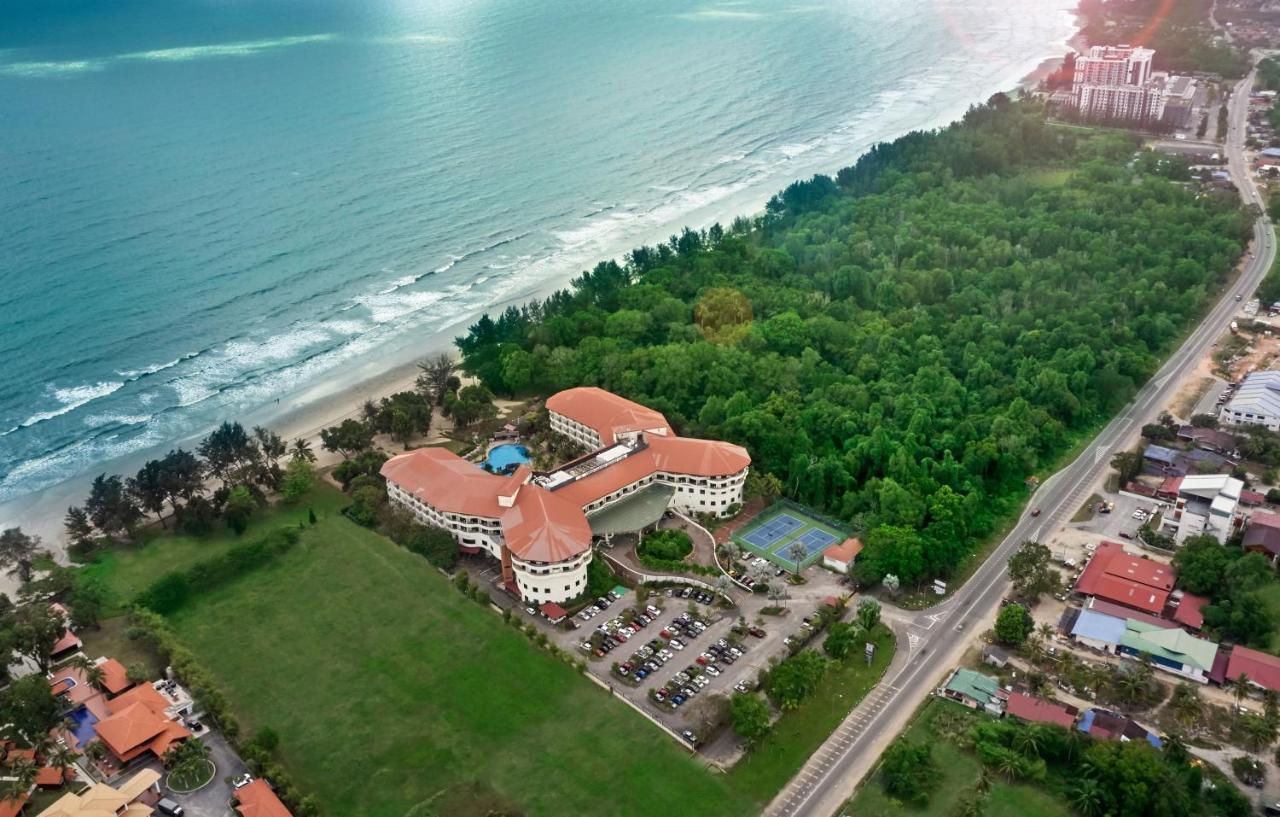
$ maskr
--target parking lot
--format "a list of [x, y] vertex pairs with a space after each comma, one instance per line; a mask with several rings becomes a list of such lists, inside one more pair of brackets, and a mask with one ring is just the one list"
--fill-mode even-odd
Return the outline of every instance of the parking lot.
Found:
[[755, 689], [761, 671], [768, 668], [770, 658], [785, 655], [788, 635], [805, 632], [804, 618], [814, 611], [812, 603], [793, 602], [790, 615], [759, 617], [758, 610], [770, 602], [758, 596], [745, 597], [742, 608], [726, 612], [708, 603], [709, 593], [699, 602], [696, 589], [672, 588], [652, 593], [646, 601], [638, 604], [634, 590], [628, 592], [594, 613], [590, 607], [574, 619], [577, 630], [550, 629], [555, 639], [565, 649], [588, 658], [590, 672], [692, 745], [716, 754], [730, 754], [738, 750], [736, 739], [716, 741], [713, 747], [704, 746], [698, 725], [701, 702], [714, 696]]
[[[1150, 517], [1138, 518], [1133, 514], [1139, 511], [1149, 512], [1153, 509], [1160, 509], [1166, 507], [1152, 499], [1139, 500], [1137, 498], [1116, 493], [1107, 493], [1102, 496], [1105, 501], [1114, 503], [1114, 509], [1108, 513], [1099, 513], [1095, 511], [1093, 518], [1085, 522], [1068, 524], [1068, 529], [1091, 534], [1090, 539], [1095, 541], [1098, 536], [1112, 541], [1130, 543], [1137, 547], [1136, 533], [1138, 529]], [[1067, 553], [1068, 557], [1079, 557], [1079, 553]], [[1068, 543], [1077, 537], [1068, 537]], [[1055, 547], [1055, 557], [1059, 548]]]

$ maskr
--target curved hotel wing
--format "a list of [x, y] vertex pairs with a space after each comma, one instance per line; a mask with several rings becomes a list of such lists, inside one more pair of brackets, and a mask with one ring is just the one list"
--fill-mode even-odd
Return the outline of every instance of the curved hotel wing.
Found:
[[391, 500], [408, 509], [420, 522], [448, 529], [466, 552], [486, 551], [501, 562], [505, 584], [529, 603], [562, 602], [581, 595], [587, 586], [586, 571], [592, 557], [592, 530], [587, 518], [654, 484], [667, 488], [669, 508], [721, 515], [741, 500], [750, 458], [743, 447], [724, 442], [677, 437], [662, 414], [601, 389], [588, 387], [562, 391], [546, 401], [552, 430], [594, 450], [548, 473], [536, 473], [521, 465], [510, 477], [491, 474], [443, 448], [423, 448], [391, 458], [382, 468]]

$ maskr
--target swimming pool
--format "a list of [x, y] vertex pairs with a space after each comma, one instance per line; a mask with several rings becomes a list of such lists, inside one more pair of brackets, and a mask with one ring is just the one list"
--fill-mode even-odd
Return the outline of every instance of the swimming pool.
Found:
[[72, 731], [79, 746], [83, 746], [96, 738], [96, 731], [93, 725], [98, 722], [98, 718], [85, 706], [80, 706], [67, 715], [67, 719], [76, 724]]
[[502, 444], [494, 447], [490, 450], [484, 464], [488, 470], [500, 473], [529, 461], [529, 452], [525, 446], [517, 444]]

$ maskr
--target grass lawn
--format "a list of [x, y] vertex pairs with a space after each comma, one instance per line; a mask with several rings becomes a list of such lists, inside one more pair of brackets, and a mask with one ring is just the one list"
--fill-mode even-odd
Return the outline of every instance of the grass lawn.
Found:
[[[1280, 583], [1272, 582], [1255, 591], [1255, 596], [1261, 600], [1266, 607], [1271, 619], [1280, 621]], [[1274, 655], [1280, 655], [1280, 630], [1273, 631], [1270, 643], [1266, 651]]]
[[103, 620], [98, 628], [86, 629], [78, 633], [83, 641], [85, 654], [93, 658], [100, 656], [114, 658], [127, 667], [135, 663], [141, 663], [148, 667], [150, 678], [157, 678], [163, 675], [164, 668], [163, 663], [156, 654], [141, 642], [128, 639], [125, 634], [128, 627], [127, 616], [118, 616], [110, 619]]
[[308, 517], [308, 508], [312, 508], [320, 520], [336, 515], [349, 501], [333, 486], [318, 481], [310, 495], [290, 505], [276, 504], [259, 511], [244, 534], [238, 537], [228, 529], [220, 528], [207, 536], [197, 537], [160, 532], [138, 545], [113, 548], [96, 555], [94, 561], [81, 569], [84, 578], [101, 580], [111, 593], [103, 617], [119, 615], [126, 604], [161, 576], [172, 570], [188, 567], [198, 560], [222, 553], [239, 543], [251, 541], [274, 528], [296, 525]]
[[878, 682], [893, 657], [895, 643], [890, 630], [878, 626], [874, 638], [877, 648], [872, 664], [868, 667], [861, 653], [833, 667], [823, 679], [814, 695], [804, 700], [798, 709], [787, 713], [777, 723], [774, 729], [751, 753], [736, 764], [728, 775], [734, 787], [764, 803], [774, 796], [847, 715]]
[[673, 741], [562, 662], [538, 650], [488, 610], [456, 593], [425, 561], [339, 516], [330, 516], [306, 532], [298, 546], [277, 561], [185, 607], [172, 619], [175, 629], [223, 685], [248, 730], [268, 725], [280, 733], [282, 758], [301, 790], [315, 795], [327, 813], [388, 816], [485, 813], [484, 800], [513, 802], [530, 815], [737, 815], [758, 812], [758, 806], [691, 758]]
[[[951, 740], [933, 729], [933, 720], [948, 710], [963, 710], [959, 704], [932, 697], [904, 733], [907, 738], [928, 743], [932, 750], [932, 758], [938, 771], [938, 778], [927, 805], [920, 808], [903, 804], [887, 794], [874, 773], [865, 780], [842, 813], [859, 817], [947, 817], [953, 810], [957, 801], [973, 787], [981, 772], [981, 765], [973, 755], [962, 750]], [[993, 784], [983, 812], [985, 817], [1070, 817], [1070, 809], [1047, 792], [1034, 786], [1009, 784], [997, 778]]]

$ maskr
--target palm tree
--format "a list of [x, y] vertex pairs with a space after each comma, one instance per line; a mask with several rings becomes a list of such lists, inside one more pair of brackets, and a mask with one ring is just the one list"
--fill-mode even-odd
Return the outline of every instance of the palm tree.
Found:
[[1237, 720], [1240, 714], [1241, 702], [1248, 694], [1248, 685], [1250, 681], [1247, 673], [1241, 672], [1234, 681], [1233, 696], [1235, 701], [1234, 716]]
[[1262, 694], [1264, 711], [1264, 717], [1270, 722], [1280, 726], [1280, 696], [1274, 690], [1266, 689]]
[[729, 599], [729, 591], [733, 588], [734, 584], [731, 578], [726, 575], [722, 574], [717, 576], [714, 582], [714, 587], [717, 593]]
[[796, 540], [789, 545], [787, 550], [789, 559], [795, 566], [794, 574], [798, 575], [801, 568], [801, 564], [808, 555], [808, 550], [806, 546]]
[[856, 612], [856, 616], [858, 621], [864, 629], [869, 630], [873, 629], [879, 623], [881, 616], [881, 608], [878, 602], [873, 599], [865, 598], [858, 605]]
[[101, 666], [95, 663], [82, 654], [81, 654], [72, 659], [71, 665], [79, 670], [88, 684], [92, 686], [99, 686], [105, 681], [105, 674]]
[[1038, 632], [1043, 639], [1047, 641], [1051, 639], [1055, 632], [1055, 628], [1050, 623], [1041, 623], [1038, 628]]
[[1169, 705], [1175, 716], [1180, 722], [1187, 726], [1195, 724], [1203, 714], [1203, 701], [1201, 697], [1199, 688], [1189, 683], [1184, 682], [1175, 687]]
[[721, 551], [728, 563], [732, 564], [738, 561], [741, 555], [741, 550], [737, 544], [730, 540], [721, 545]]
[[1021, 775], [1023, 768], [1023, 758], [1014, 751], [1004, 751], [995, 760], [994, 765], [995, 771], [1002, 776], [1009, 780], [1013, 780]]
[[1238, 729], [1245, 744], [1251, 751], [1257, 752], [1273, 743], [1276, 737], [1276, 727], [1265, 719], [1257, 716], [1249, 715], [1241, 718], [1238, 725]]
[[1044, 733], [1033, 725], [1018, 731], [1014, 736], [1013, 747], [1018, 753], [1030, 757], [1039, 757], [1043, 746], [1044, 738]]
[[47, 764], [60, 771], [65, 780], [67, 770], [74, 766], [78, 757], [79, 753], [62, 743], [56, 743], [49, 752], [45, 755]]
[[38, 773], [38, 767], [29, 760], [20, 760], [11, 764], [6, 764], [2, 772], [4, 776], [2, 792], [4, 800], [15, 800], [29, 793], [35, 784]]
[[316, 462], [316, 456], [313, 450], [311, 442], [305, 438], [299, 437], [294, 440], [291, 447], [292, 458], [296, 460], [302, 460], [311, 463]]
[[1103, 812], [1103, 793], [1100, 786], [1095, 780], [1088, 778], [1081, 778], [1069, 791], [1069, 799], [1072, 807], [1084, 817], [1097, 817]]

